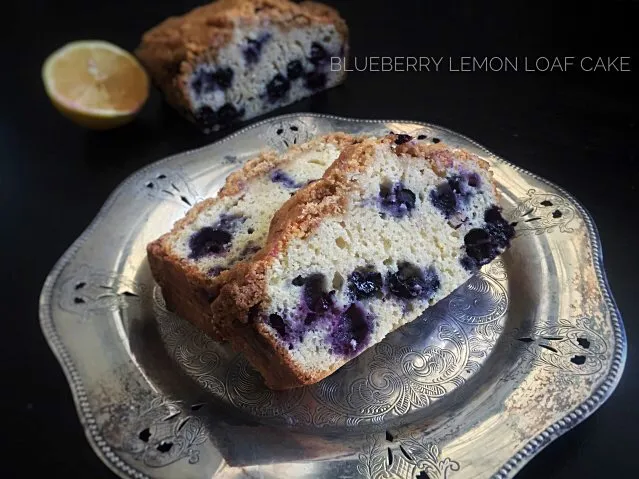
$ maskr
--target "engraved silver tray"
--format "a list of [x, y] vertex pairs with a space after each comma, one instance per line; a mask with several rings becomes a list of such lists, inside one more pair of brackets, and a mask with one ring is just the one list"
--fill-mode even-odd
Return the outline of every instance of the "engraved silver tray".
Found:
[[[253, 125], [207, 147], [161, 160], [135, 173], [116, 189], [91, 225], [57, 263], [45, 283], [40, 300], [41, 326], [69, 381], [82, 425], [94, 450], [113, 471], [125, 478], [318, 478], [425, 479], [511, 477], [542, 448], [594, 412], [612, 392], [621, 376], [627, 351], [624, 329], [605, 278], [599, 241], [592, 219], [577, 201], [560, 188], [497, 157], [473, 141], [444, 128], [417, 122], [356, 120], [319, 115], [286, 115]], [[511, 249], [419, 319], [397, 331], [328, 378], [312, 387], [277, 393], [267, 389], [242, 356], [200, 334], [186, 322], [168, 312], [150, 274], [145, 255], [145, 244], [163, 233], [198, 200], [216, 194], [227, 174], [266, 146], [280, 150], [318, 134], [334, 131], [381, 134], [392, 130], [468, 148], [491, 162], [507, 217], [518, 224]]]

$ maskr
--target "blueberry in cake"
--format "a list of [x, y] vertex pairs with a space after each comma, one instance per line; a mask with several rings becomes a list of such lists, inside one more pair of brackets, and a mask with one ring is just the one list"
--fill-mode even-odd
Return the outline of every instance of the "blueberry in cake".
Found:
[[329, 7], [315, 2], [294, 3], [287, 0], [219, 0], [178, 17], [171, 17], [147, 32], [136, 50], [136, 54], [169, 102], [206, 131], [215, 130], [239, 120], [247, 120], [339, 84], [345, 79], [345, 70], [331, 71], [330, 57], [345, 57], [348, 50], [348, 32], [346, 24], [336, 11]]
[[448, 295], [508, 247], [514, 232], [513, 226], [502, 217], [494, 184], [486, 162], [464, 150], [417, 141], [406, 135], [390, 135], [379, 139], [370, 138], [346, 149], [320, 180], [301, 189], [280, 208], [273, 219], [265, 247], [252, 260], [233, 267], [212, 308], [221, 327], [236, 349], [242, 351], [272, 389], [287, 389], [317, 382], [382, 339], [393, 330], [415, 319], [427, 308]]
[[311, 141], [291, 148], [280, 157], [272, 152], [266, 152], [251, 160], [240, 170], [231, 174], [217, 196], [198, 203], [167, 233], [148, 245], [147, 254], [153, 276], [160, 286], [168, 308], [197, 326], [214, 338], [222, 339], [210, 309], [210, 303], [214, 300], [230, 269], [236, 263], [250, 258], [264, 245], [273, 214], [297, 189], [322, 176], [325, 170], [339, 155], [341, 148], [359, 141], [356, 137], [338, 133], [315, 139]]

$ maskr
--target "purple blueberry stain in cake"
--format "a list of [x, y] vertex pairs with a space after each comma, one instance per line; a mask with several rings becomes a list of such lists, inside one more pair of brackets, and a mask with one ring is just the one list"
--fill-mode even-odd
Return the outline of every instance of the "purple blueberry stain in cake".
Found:
[[326, 85], [327, 81], [327, 77], [325, 73], [313, 71], [309, 72], [305, 75], [305, 85], [307, 89], [312, 90], [316, 90], [323, 89]]
[[452, 189], [459, 198], [466, 199], [476, 191], [473, 190], [479, 186], [480, 178], [478, 174], [474, 173], [467, 173], [469, 174], [454, 175], [450, 176], [447, 180]]
[[498, 206], [494, 205], [485, 211], [484, 218], [486, 223], [484, 228], [475, 228], [471, 230], [465, 235], [464, 240], [465, 248], [467, 256], [461, 259], [461, 264], [469, 271], [473, 272], [483, 265], [487, 264], [509, 246], [511, 240], [515, 234], [514, 226], [504, 219]]
[[313, 65], [317, 66], [326, 63], [328, 60], [328, 54], [326, 50], [322, 45], [317, 42], [313, 42], [311, 46], [309, 60]]
[[189, 259], [197, 260], [206, 256], [223, 254], [227, 252], [232, 241], [232, 234], [238, 222], [243, 222], [246, 218], [239, 215], [232, 215], [222, 214], [216, 224], [212, 226], [202, 228], [193, 234], [189, 239], [188, 245], [190, 250]]
[[326, 292], [326, 277], [320, 273], [314, 273], [304, 279], [303, 300], [309, 310], [315, 313], [321, 314], [326, 312], [333, 306], [334, 302], [335, 291]]
[[348, 285], [349, 291], [352, 297], [358, 300], [368, 299], [376, 296], [381, 293], [383, 284], [382, 274], [370, 267], [355, 270], [348, 278]]
[[245, 60], [248, 65], [252, 65], [258, 62], [261, 55], [261, 52], [264, 45], [270, 38], [272, 36], [268, 33], [264, 33], [256, 39], [247, 39], [247, 43], [242, 52]]
[[398, 218], [405, 217], [408, 213], [415, 208], [416, 196], [410, 189], [405, 188], [401, 182], [390, 185], [380, 185], [380, 208], [392, 216]]
[[470, 173], [467, 177], [467, 185], [473, 188], [478, 188], [481, 184], [481, 178], [478, 174], [473, 172], [474, 173]]
[[203, 86], [203, 79], [200, 71], [192, 76], [190, 84], [192, 89], [196, 96], [200, 96], [202, 92]]
[[412, 140], [414, 138], [410, 135], [406, 134], [398, 134], [395, 140], [395, 145], [400, 145], [408, 142]]
[[372, 322], [365, 309], [359, 303], [353, 303], [347, 307], [343, 313], [339, 315], [333, 328], [329, 334], [329, 339], [333, 352], [343, 356], [350, 357], [363, 350], [369, 341], [372, 329]]
[[254, 324], [256, 321], [260, 316], [260, 303], [259, 303], [250, 307], [247, 314], [247, 322], [250, 324]]
[[189, 242], [189, 247], [191, 251], [188, 258], [196, 260], [209, 255], [216, 255], [226, 252], [232, 240], [232, 235], [227, 231], [212, 227], [204, 227], [190, 237]]
[[[364, 348], [368, 341], [372, 327], [372, 322], [360, 303], [341, 305], [337, 302], [335, 289], [328, 291], [326, 275], [320, 273], [313, 273], [306, 276], [298, 276], [291, 280], [291, 285], [302, 289], [300, 302], [294, 312], [269, 316], [267, 321], [278, 333], [279, 337], [289, 345], [302, 341], [309, 330], [319, 330], [326, 331], [328, 341], [334, 346], [333, 350], [342, 355], [350, 356]], [[381, 275], [370, 268], [366, 268], [359, 283], [362, 296], [370, 297], [371, 293], [381, 292]], [[362, 285], [367, 279], [372, 285]]]
[[318, 318], [319, 318], [317, 314], [313, 312], [310, 312], [305, 316], [304, 321], [304, 325], [306, 326], [310, 326], [314, 324]]
[[515, 234], [514, 226], [504, 219], [501, 213], [501, 208], [495, 205], [493, 205], [485, 211], [484, 218], [486, 222], [486, 227], [491, 237], [492, 242], [497, 248], [504, 249], [508, 247]]
[[257, 62], [261, 53], [262, 43], [256, 40], [252, 39], [248, 39], [246, 46], [243, 51], [244, 58], [247, 64], [253, 64]]
[[445, 182], [439, 184], [430, 194], [431, 203], [444, 214], [447, 219], [462, 209], [463, 205], [467, 203], [481, 183], [481, 177], [476, 173], [466, 173], [453, 175], [447, 178]]
[[201, 72], [202, 84], [202, 88], [201, 90], [203, 94], [214, 92], [220, 88], [216, 80], [216, 72]]
[[274, 102], [281, 99], [286, 96], [290, 89], [291, 85], [289, 79], [278, 73], [266, 86], [268, 98], [271, 102]]
[[455, 193], [448, 182], [438, 184], [436, 188], [431, 191], [430, 196], [431, 202], [435, 208], [439, 209], [447, 219], [457, 210], [457, 199]]
[[270, 175], [271, 181], [275, 183], [279, 183], [288, 188], [298, 188], [299, 186], [289, 175], [280, 169], [277, 169], [272, 171]]
[[210, 78], [212, 83], [213, 83], [221, 89], [224, 90], [228, 89], [231, 86], [234, 75], [234, 71], [228, 67], [223, 67], [214, 72], [210, 73]]
[[497, 254], [491, 239], [491, 236], [487, 230], [482, 228], [473, 228], [464, 237], [464, 242], [466, 250], [466, 254], [479, 266], [486, 264], [492, 260]]
[[287, 65], [287, 74], [289, 81], [293, 81], [301, 77], [304, 72], [304, 68], [302, 62], [299, 60], [291, 60]]
[[302, 288], [301, 301], [294, 316], [300, 328], [299, 334], [305, 333], [308, 328], [321, 320], [322, 324], [333, 321], [332, 319], [339, 311], [336, 300], [336, 291], [332, 290], [328, 291], [326, 277], [321, 273], [314, 273], [305, 277], [301, 276], [296, 277], [290, 282], [293, 286]]
[[285, 322], [282, 316], [276, 313], [273, 313], [268, 316], [268, 323], [278, 334], [283, 340], [287, 340], [290, 329]]
[[192, 75], [190, 85], [197, 98], [198, 97], [203, 94], [213, 92], [217, 90], [225, 90], [231, 86], [234, 75], [234, 71], [226, 66], [214, 71], [210, 71], [202, 68]]
[[245, 114], [244, 108], [239, 110], [230, 103], [225, 103], [218, 111], [214, 111], [210, 106], [206, 105], [199, 108], [194, 116], [197, 123], [204, 128], [209, 128], [218, 125], [226, 126], [234, 122], [240, 118]]
[[477, 261], [469, 256], [465, 255], [467, 256], [463, 256], [460, 260], [460, 263], [464, 269], [472, 273], [474, 273], [479, 269], [479, 265]]
[[405, 299], [431, 299], [439, 289], [441, 285], [438, 275], [434, 268], [429, 268], [423, 271], [417, 266], [408, 262], [403, 262], [398, 264], [398, 271], [394, 273], [389, 273], [387, 281], [390, 292], [395, 296]]

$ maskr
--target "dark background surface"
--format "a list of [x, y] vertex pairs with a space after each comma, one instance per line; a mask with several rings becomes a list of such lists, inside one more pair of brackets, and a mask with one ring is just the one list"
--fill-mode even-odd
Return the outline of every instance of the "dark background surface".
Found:
[[[38, 319], [38, 295], [50, 268], [90, 222], [111, 191], [134, 170], [170, 154], [204, 145], [222, 136], [204, 136], [164, 105], [156, 91], [135, 123], [111, 132], [86, 132], [64, 119], [50, 106], [41, 84], [40, 67], [47, 55], [68, 41], [87, 38], [105, 39], [132, 51], [142, 32], [170, 14], [180, 13], [195, 5], [194, 1], [44, 1], [22, 0], [3, 7], [1, 92], [0, 123], [0, 223], [2, 227], [2, 360], [0, 364], [2, 383], [2, 477], [29, 477], [35, 473], [68, 477], [113, 478], [110, 472], [92, 452], [80, 426], [64, 375], [41, 335]], [[639, 421], [636, 338], [638, 332], [636, 286], [637, 257], [636, 240], [638, 166], [636, 73], [519, 73], [352, 73], [345, 85], [274, 113], [309, 111], [364, 118], [392, 118], [433, 122], [470, 136], [503, 157], [562, 186], [576, 196], [593, 215], [600, 232], [609, 282], [625, 321], [629, 344], [626, 372], [614, 394], [594, 416], [551, 445], [522, 470], [518, 478], [630, 477], [635, 475], [636, 427]], [[463, 2], [389, 1], [329, 1], [339, 7], [352, 28], [352, 55], [443, 56], [633, 56], [632, 41], [639, 10], [637, 1], [512, 3], [507, 8]], [[630, 67], [639, 70], [636, 57]]]

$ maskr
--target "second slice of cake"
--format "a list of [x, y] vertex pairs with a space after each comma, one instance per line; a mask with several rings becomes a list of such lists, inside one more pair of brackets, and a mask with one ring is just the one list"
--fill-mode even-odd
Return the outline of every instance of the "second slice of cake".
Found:
[[424, 310], [452, 292], [509, 246], [515, 230], [502, 216], [491, 174], [485, 161], [463, 150], [417, 141], [406, 135], [391, 135], [382, 139], [369, 139], [346, 149], [320, 180], [302, 189], [275, 214], [265, 247], [250, 261], [233, 268], [212, 307], [221, 327], [236, 349], [241, 350], [273, 389], [285, 389], [315, 383], [384, 338], [388, 333], [417, 318]]
[[198, 203], [170, 231], [148, 245], [147, 254], [153, 277], [160, 286], [168, 308], [195, 325], [215, 339], [222, 339], [216, 320], [211, 313], [210, 305], [225, 282], [230, 269], [237, 263], [251, 258], [264, 245], [273, 214], [298, 189], [319, 178], [338, 156], [342, 148], [361, 140], [349, 135], [338, 133], [319, 137], [306, 143], [294, 146], [281, 155], [266, 151], [248, 162], [238, 171], [231, 174], [217, 196]]

